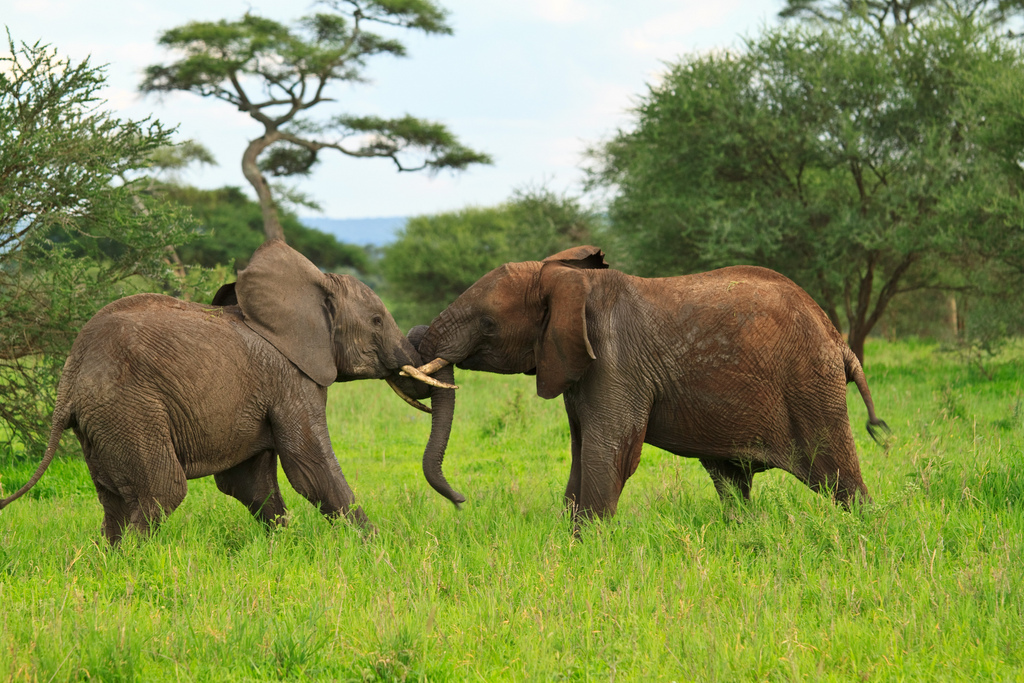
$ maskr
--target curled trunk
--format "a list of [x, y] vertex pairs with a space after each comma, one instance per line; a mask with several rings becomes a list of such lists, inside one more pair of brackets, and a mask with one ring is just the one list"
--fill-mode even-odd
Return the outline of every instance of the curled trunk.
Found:
[[[452, 489], [443, 474], [442, 465], [451, 430], [455, 403], [455, 390], [433, 387], [431, 393], [432, 423], [430, 436], [423, 457], [423, 470], [428, 483], [439, 493], [457, 506], [465, 501], [465, 497]], [[439, 381], [454, 384], [454, 373], [452, 364], [438, 370], [435, 376]]]

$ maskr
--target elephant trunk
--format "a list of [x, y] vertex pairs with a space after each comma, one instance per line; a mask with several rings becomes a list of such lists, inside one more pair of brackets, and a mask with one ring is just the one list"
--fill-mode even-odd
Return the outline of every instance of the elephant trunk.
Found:
[[[423, 457], [423, 470], [428, 483], [440, 494], [458, 506], [466, 500], [463, 495], [453, 490], [445, 478], [442, 469], [443, 460], [451, 430], [455, 404], [455, 390], [434, 387], [431, 391], [432, 424], [431, 431]], [[448, 384], [454, 384], [454, 370], [452, 364], [437, 370], [436, 378]]]

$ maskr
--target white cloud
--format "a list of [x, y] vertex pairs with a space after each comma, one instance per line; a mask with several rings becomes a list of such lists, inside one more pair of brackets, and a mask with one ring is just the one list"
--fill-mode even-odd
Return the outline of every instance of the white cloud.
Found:
[[[492, 153], [496, 164], [453, 175], [397, 174], [390, 162], [328, 156], [301, 188], [322, 201], [329, 216], [413, 215], [504, 201], [515, 187], [537, 182], [567, 189], [579, 183], [582, 150], [630, 125], [630, 110], [646, 91], [645, 83], [657, 83], [664, 71], [663, 63], [685, 53], [738, 44], [737, 33], [751, 31], [778, 11], [778, 0], [629, 0], [524, 0], [519, 3], [443, 0], [457, 28], [456, 36], [441, 40], [408, 36], [412, 59], [375, 62], [369, 74], [374, 83], [356, 88], [339, 88], [337, 110], [387, 115], [410, 113], [443, 122], [469, 146]], [[107, 86], [101, 94], [120, 117], [138, 119], [150, 115], [179, 130], [175, 139], [194, 138], [212, 150], [221, 166], [192, 169], [189, 180], [203, 187], [233, 185], [248, 188], [238, 166], [246, 142], [260, 133], [260, 127], [236, 109], [218, 101], [177, 93], [160, 98], [137, 93], [145, 66], [172, 58], [156, 41], [161, 32], [191, 20], [235, 19], [249, 8], [286, 22], [308, 11], [308, 3], [276, 3], [271, 0], [176, 0], [172, 3], [155, 3], [151, 0], [0, 0], [14, 40], [42, 40], [77, 62], [89, 55], [92, 65], [107, 64]]]
[[70, 0], [15, 0], [10, 7], [13, 13], [34, 16], [48, 17], [63, 16], [69, 14], [73, 4]]
[[767, 18], [776, 10], [764, 2], [751, 3], [740, 0], [720, 0], [712, 3], [688, 3], [685, 9], [668, 12], [649, 19], [625, 31], [623, 41], [625, 47], [637, 53], [669, 59], [685, 53], [738, 43], [741, 34], [737, 33], [737, 27], [748, 25], [747, 31], [753, 28], [750, 24]]
[[555, 23], [575, 23], [585, 20], [593, 14], [589, 5], [581, 0], [529, 0], [525, 4], [530, 12], [544, 21]]

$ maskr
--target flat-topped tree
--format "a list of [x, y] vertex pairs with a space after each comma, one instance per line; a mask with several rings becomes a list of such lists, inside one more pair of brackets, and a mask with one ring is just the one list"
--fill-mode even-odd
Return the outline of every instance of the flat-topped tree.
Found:
[[363, 81], [368, 58], [383, 54], [402, 57], [407, 53], [402, 42], [371, 32], [367, 27], [394, 27], [432, 34], [452, 34], [445, 10], [430, 0], [322, 0], [319, 4], [330, 10], [299, 18], [292, 27], [248, 13], [237, 21], [193, 22], [168, 30], [159, 39], [158, 43], [181, 55], [177, 61], [149, 66], [140, 88], [144, 93], [185, 91], [231, 103], [263, 126], [263, 134], [251, 140], [242, 157], [242, 171], [255, 190], [262, 207], [266, 238], [284, 238], [271, 188], [264, 174], [281, 177], [309, 174], [324, 149], [334, 150], [348, 156], [390, 158], [399, 171], [461, 170], [474, 163], [490, 163], [489, 156], [464, 146], [444, 125], [407, 116], [395, 119], [341, 114], [324, 119], [312, 119], [308, 113], [319, 104], [336, 101], [328, 94], [333, 84]]
[[779, 13], [779, 18], [815, 22], [837, 24], [849, 19], [855, 19], [869, 25], [878, 35], [885, 35], [895, 30], [912, 30], [919, 25], [952, 14], [971, 19], [979, 25], [1004, 31], [1007, 37], [1021, 37], [1020, 22], [1024, 13], [1024, 3], [1020, 0], [785, 0], [785, 6]]
[[685, 56], [639, 102], [634, 125], [592, 151], [591, 184], [614, 192], [607, 211], [625, 268], [648, 277], [666, 276], [742, 263], [765, 266], [786, 274], [814, 296], [863, 364], [864, 343], [894, 300], [916, 291], [999, 293], [1007, 301], [1016, 301], [1018, 264], [1024, 263], [1024, 166], [1024, 132], [1019, 111], [1024, 85], [1024, 51], [972, 17], [951, 16], [920, 22], [916, 29], [881, 33], [853, 18], [811, 27], [793, 25], [767, 31], [738, 51]]

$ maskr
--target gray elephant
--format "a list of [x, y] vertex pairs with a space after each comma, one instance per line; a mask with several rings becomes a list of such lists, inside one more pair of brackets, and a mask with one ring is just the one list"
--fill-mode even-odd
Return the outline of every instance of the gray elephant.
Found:
[[[855, 382], [868, 409], [870, 433], [886, 424], [877, 418], [861, 365], [824, 313], [808, 294], [784, 276], [761, 267], [737, 266], [689, 276], [645, 279], [609, 269], [599, 248], [578, 246], [539, 262], [509, 263], [490, 272], [463, 293], [426, 328], [411, 331], [422, 357], [436, 359], [418, 369], [450, 383], [453, 364], [468, 370], [536, 374], [537, 393], [546, 400], [562, 395], [569, 422], [572, 462], [564, 500], [576, 516], [614, 515], [623, 486], [638, 466], [643, 442], [682, 456], [699, 458], [723, 499], [733, 486], [748, 499], [754, 473], [777, 467], [792, 473], [814, 490], [828, 489], [839, 503], [870, 499], [861, 474], [847, 413], [846, 384]], [[447, 483], [441, 467], [454, 413], [454, 391], [432, 389], [433, 423], [422, 465], [428, 482], [456, 505], [465, 499]]]
[[116, 545], [129, 524], [145, 534], [186, 497], [186, 480], [213, 475], [219, 490], [240, 500], [258, 520], [271, 524], [282, 522], [285, 508], [277, 480], [277, 457], [293, 487], [328, 516], [345, 515], [364, 527], [368, 525], [332, 451], [326, 420], [327, 387], [335, 382], [374, 378], [394, 379], [403, 366], [414, 373], [420, 358], [377, 296], [354, 277], [325, 274], [282, 241], [269, 241], [257, 250], [235, 286], [221, 291], [218, 303], [238, 303], [227, 307], [202, 305], [151, 293], [126, 297], [103, 308], [82, 329], [72, 347], [59, 384], [48, 447], [44, 459], [28, 483], [0, 504], [1, 509], [22, 495], [39, 480], [52, 459], [62, 432], [70, 426], [78, 439], [104, 511], [103, 532]]

